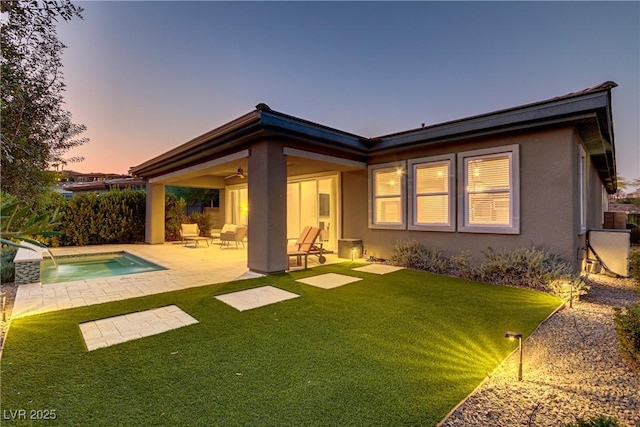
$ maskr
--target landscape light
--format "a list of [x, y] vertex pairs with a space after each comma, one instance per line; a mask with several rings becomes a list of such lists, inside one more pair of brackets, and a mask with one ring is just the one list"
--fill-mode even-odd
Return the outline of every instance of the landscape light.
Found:
[[519, 355], [518, 376], [518, 381], [523, 381], [522, 365], [523, 367], [523, 358], [522, 337], [522, 333], [507, 331], [504, 336], [508, 339], [512, 339], [513, 340], [518, 339], [519, 345]]

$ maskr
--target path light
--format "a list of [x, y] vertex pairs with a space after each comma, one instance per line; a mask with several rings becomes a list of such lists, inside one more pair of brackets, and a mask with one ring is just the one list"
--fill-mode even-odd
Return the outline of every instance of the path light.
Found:
[[352, 261], [353, 262], [356, 255], [357, 249], [356, 247], [352, 247], [351, 251], [351, 255]]
[[517, 332], [506, 331], [504, 337], [505, 335], [505, 338], [513, 340], [518, 339], [519, 345], [519, 354], [518, 377], [518, 381], [522, 381], [523, 379], [522, 369], [523, 363], [523, 359], [522, 338], [522, 334]]

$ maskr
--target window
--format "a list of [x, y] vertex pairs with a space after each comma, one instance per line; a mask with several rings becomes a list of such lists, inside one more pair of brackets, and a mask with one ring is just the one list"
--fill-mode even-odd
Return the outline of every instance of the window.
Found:
[[519, 234], [519, 149], [517, 145], [491, 149], [484, 149], [461, 153], [458, 160], [461, 190], [460, 195], [462, 208], [459, 213], [460, 231], [469, 232]]
[[404, 163], [388, 163], [369, 167], [369, 180], [370, 184], [369, 191], [370, 206], [369, 219], [369, 224], [371, 228], [382, 228], [405, 229], [405, 186]]
[[583, 147], [580, 144], [579, 149], [579, 167], [578, 171], [579, 177], [578, 176], [579, 194], [579, 216], [580, 214], [579, 223], [579, 234], [583, 234], [586, 232], [587, 224], [587, 202], [586, 190], [587, 186], [586, 181], [587, 170], [586, 163], [586, 153]]
[[454, 154], [448, 155], [409, 160], [410, 210], [410, 218], [409, 229], [413, 230], [438, 231], [455, 231], [455, 177], [453, 164]]

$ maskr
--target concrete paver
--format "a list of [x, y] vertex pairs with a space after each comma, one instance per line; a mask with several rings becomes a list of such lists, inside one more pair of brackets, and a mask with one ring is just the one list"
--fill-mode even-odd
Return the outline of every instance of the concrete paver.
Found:
[[299, 297], [300, 295], [293, 293], [269, 285], [215, 296], [215, 298], [233, 307], [240, 311], [244, 311], [287, 300]]
[[402, 267], [398, 267], [389, 265], [381, 264], [369, 264], [362, 267], [354, 268], [353, 271], [356, 271], [377, 274], [382, 275], [404, 269]]
[[198, 321], [174, 305], [154, 309], [83, 323], [79, 325], [88, 350], [91, 351], [140, 338], [165, 332], [174, 329], [198, 323]]
[[297, 280], [299, 282], [324, 289], [330, 289], [342, 286], [351, 283], [363, 280], [362, 278], [352, 276], [344, 275], [333, 273], [328, 273]]

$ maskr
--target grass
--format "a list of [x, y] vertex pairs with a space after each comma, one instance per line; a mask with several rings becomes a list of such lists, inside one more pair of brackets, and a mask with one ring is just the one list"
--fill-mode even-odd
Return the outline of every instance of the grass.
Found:
[[[517, 345], [503, 338], [504, 330], [517, 330], [527, 335], [562, 302], [558, 298], [539, 292], [484, 284], [408, 270], [381, 276], [351, 271], [349, 263], [305, 271], [185, 290], [17, 319], [12, 324], [2, 359], [1, 396], [3, 410], [55, 410], [57, 424], [70, 425], [434, 425], [485, 378]], [[200, 321], [199, 324], [87, 353], [79, 331], [78, 323], [173, 304]], [[298, 298], [241, 313], [217, 300], [212, 295], [260, 286], [266, 283], [302, 295]], [[328, 291], [299, 283], [295, 279], [322, 272], [333, 272], [364, 277], [361, 281]]]

